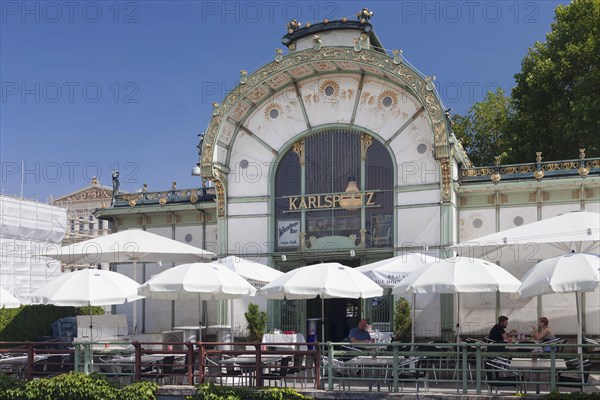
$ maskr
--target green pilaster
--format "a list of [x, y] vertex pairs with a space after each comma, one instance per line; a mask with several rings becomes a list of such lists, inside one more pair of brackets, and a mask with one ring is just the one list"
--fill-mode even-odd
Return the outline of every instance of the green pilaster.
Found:
[[[454, 188], [451, 187], [450, 199], [446, 200], [441, 203], [440, 218], [440, 242], [445, 246], [453, 243], [455, 239], [454, 206], [452, 203], [452, 195]], [[450, 340], [453, 336], [453, 332], [455, 328], [454, 312], [455, 308], [455, 299], [453, 294], [440, 294], [441, 332], [442, 338]], [[451, 251], [443, 247], [439, 257], [447, 257], [453, 255]], [[440, 188], [443, 192], [443, 182], [444, 178], [441, 172], [441, 163], [440, 166], [440, 175], [441, 177]], [[452, 165], [449, 166], [452, 172]], [[450, 162], [452, 164], [452, 158], [451, 157]], [[450, 178], [451, 182], [453, 181], [451, 176]]]

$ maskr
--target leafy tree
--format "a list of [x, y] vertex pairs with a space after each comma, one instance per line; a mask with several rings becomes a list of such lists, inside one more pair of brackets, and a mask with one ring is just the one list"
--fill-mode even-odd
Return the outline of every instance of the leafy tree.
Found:
[[405, 298], [401, 298], [395, 303], [394, 318], [394, 339], [401, 342], [406, 343], [411, 342], [412, 325], [411, 312], [411, 308], [409, 302]]
[[503, 90], [499, 88], [494, 92], [488, 92], [484, 100], [476, 103], [469, 109], [467, 116], [454, 115], [452, 119], [454, 132], [463, 145], [472, 162], [476, 165], [493, 165], [496, 156], [501, 156], [501, 160], [506, 159], [511, 151], [511, 138], [507, 130], [509, 121], [512, 115], [512, 106], [510, 97], [506, 96]]
[[600, 0], [575, 0], [568, 5], [561, 5], [556, 8], [555, 17], [551, 32], [547, 34], [545, 43], [536, 42], [522, 62], [522, 71], [515, 75], [516, 85], [512, 93], [516, 115], [510, 127], [514, 137], [514, 150], [509, 155], [510, 161], [517, 162], [532, 161], [534, 151], [542, 151], [545, 160], [577, 158], [578, 148], [586, 148], [586, 156], [598, 156], [600, 151], [600, 37]]

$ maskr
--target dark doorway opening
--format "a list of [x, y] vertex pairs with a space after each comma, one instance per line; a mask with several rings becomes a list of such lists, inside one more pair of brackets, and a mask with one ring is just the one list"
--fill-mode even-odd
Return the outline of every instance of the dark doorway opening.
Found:
[[[322, 317], [321, 298], [307, 300], [306, 307], [308, 319], [319, 319], [317, 331], [318, 341], [325, 342], [323, 341], [341, 342], [348, 337], [349, 331], [356, 326], [361, 314], [361, 299], [332, 298], [324, 300], [324, 314]], [[345, 260], [343, 261], [337, 261], [344, 265], [351, 267], [356, 267], [360, 265], [360, 260]], [[321, 324], [324, 323], [324, 331], [325, 339], [321, 338]]]

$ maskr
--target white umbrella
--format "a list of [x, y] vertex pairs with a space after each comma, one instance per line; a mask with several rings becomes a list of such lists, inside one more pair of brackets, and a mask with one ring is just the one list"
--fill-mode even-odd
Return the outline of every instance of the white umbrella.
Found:
[[[197, 301], [209, 300], [232, 299], [253, 295], [257, 292], [254, 287], [239, 275], [218, 263], [191, 263], [176, 266], [168, 269], [154, 276], [140, 286], [139, 293], [147, 298], [169, 300], [199, 299]], [[201, 304], [200, 306], [200, 330], [202, 325]]]
[[0, 309], [4, 307], [7, 308], [16, 308], [20, 307], [22, 303], [14, 296], [7, 290], [1, 287], [0, 288]]
[[453, 246], [462, 256], [477, 257], [487, 256], [490, 260], [497, 261], [503, 260], [516, 261], [539, 260], [573, 251], [580, 252], [598, 252], [600, 248], [600, 213], [578, 211], [564, 214], [502, 231], [458, 244]]
[[283, 273], [275, 269], [259, 263], [235, 256], [228, 256], [228, 257], [218, 260], [217, 263], [227, 268], [243, 277], [255, 287], [258, 288], [271, 281], [283, 275]]
[[[434, 262], [438, 262], [439, 258], [418, 253], [409, 253], [361, 266], [356, 269], [364, 274], [383, 288], [392, 288], [411, 273], [424, 266]], [[415, 322], [416, 296], [414, 292], [412, 295], [412, 317], [411, 342], [414, 343], [415, 339]]]
[[[444, 259], [421, 268], [411, 274], [392, 289], [393, 294], [414, 293], [428, 293], [447, 294], [458, 293], [457, 307], [460, 311], [460, 293], [511, 292], [516, 292], [522, 283], [507, 271], [495, 264], [479, 259], [455, 258], [457, 259]], [[457, 341], [460, 337], [460, 312], [457, 311], [458, 321]]]
[[[50, 257], [66, 263], [81, 264], [114, 263], [172, 262], [176, 263], [183, 262], [209, 261], [215, 254], [193, 246], [139, 229], [130, 229], [98, 237], [59, 248], [48, 248], [41, 255]], [[137, 305], [133, 304], [133, 323], [137, 326]], [[137, 268], [133, 268], [133, 279], [137, 281]]]
[[215, 254], [193, 246], [139, 229], [130, 229], [76, 243], [56, 249], [49, 248], [40, 255], [53, 258], [66, 263], [87, 263], [91, 264], [100, 263], [156, 262], [182, 262], [203, 261], [211, 259]]
[[[355, 269], [336, 263], [321, 263], [291, 270], [263, 287], [258, 293], [262, 296], [273, 299], [307, 299], [321, 297], [322, 317], [324, 316], [324, 309], [323, 298], [367, 298], [383, 296], [383, 289], [363, 274]], [[324, 324], [322, 323], [322, 334], [321, 338], [324, 339]]]
[[538, 263], [523, 276], [521, 286], [517, 292], [523, 297], [529, 297], [546, 294], [575, 292], [576, 296], [578, 327], [578, 342], [582, 344], [582, 330], [581, 315], [582, 311], [580, 306], [578, 292], [594, 291], [600, 283], [600, 256], [595, 254], [573, 253], [547, 259]]
[[[270, 282], [278, 277], [283, 275], [283, 273], [275, 269], [259, 263], [236, 256], [229, 256], [218, 260], [218, 263], [235, 272], [244, 278], [257, 289], [263, 287], [266, 283]], [[231, 316], [231, 327], [234, 327], [234, 314], [233, 301], [230, 302]]]
[[[32, 293], [30, 299], [32, 303], [49, 304], [60, 306], [97, 306], [121, 304], [143, 298], [137, 294], [139, 284], [126, 276], [116, 272], [94, 269], [85, 269], [74, 272], [65, 273], [49, 282]], [[90, 311], [90, 329], [92, 324], [92, 316]]]
[[379, 285], [384, 288], [391, 288], [398, 284], [400, 281], [419, 268], [439, 260], [438, 258], [418, 253], [409, 253], [357, 267], [356, 270], [360, 271]]

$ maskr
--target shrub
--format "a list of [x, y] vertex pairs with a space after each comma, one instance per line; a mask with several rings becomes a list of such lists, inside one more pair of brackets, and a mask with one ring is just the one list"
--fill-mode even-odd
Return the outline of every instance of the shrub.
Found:
[[299, 393], [294, 389], [290, 388], [265, 388], [249, 389], [221, 386], [216, 386], [212, 384], [202, 384], [197, 387], [198, 394], [194, 396], [187, 396], [186, 399], [193, 400], [200, 398], [204, 400], [292, 400], [312, 400], [312, 398], [303, 395]]
[[252, 342], [261, 342], [266, 326], [267, 314], [263, 311], [259, 311], [258, 305], [251, 303], [248, 306], [248, 311], [244, 315], [246, 319], [247, 323], [247, 327], [249, 332], [249, 336], [248, 340]]
[[411, 342], [412, 323], [411, 314], [411, 308], [409, 302], [404, 298], [400, 298], [396, 303], [395, 307], [394, 316], [394, 339], [401, 342], [406, 343]]

